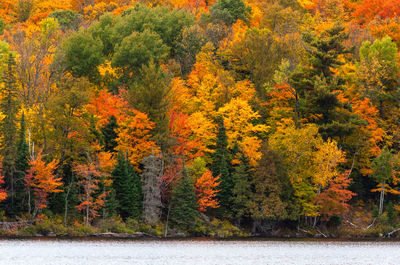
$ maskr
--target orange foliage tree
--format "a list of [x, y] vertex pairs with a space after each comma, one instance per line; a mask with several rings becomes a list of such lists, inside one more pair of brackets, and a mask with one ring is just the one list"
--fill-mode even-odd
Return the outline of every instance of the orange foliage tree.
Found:
[[35, 199], [34, 197], [35, 210], [34, 215], [39, 212], [40, 213], [42, 209], [47, 207], [48, 199], [48, 195], [51, 193], [58, 193], [63, 191], [59, 187], [63, 184], [61, 178], [57, 178], [54, 172], [57, 166], [58, 161], [54, 160], [47, 164], [43, 161], [43, 157], [41, 152], [39, 152], [38, 155], [29, 162], [30, 168], [27, 173], [25, 179], [25, 183], [28, 189], [29, 193], [29, 213], [31, 213], [31, 207], [30, 203], [31, 199], [31, 190], [32, 188], [34, 193]]
[[195, 191], [198, 202], [200, 212], [205, 212], [207, 208], [219, 208], [219, 203], [216, 197], [218, 192], [217, 188], [221, 182], [218, 182], [219, 178], [218, 176], [216, 177], [213, 176], [211, 171], [207, 170], [201, 177], [196, 180], [195, 187]]
[[[99, 215], [99, 210], [105, 206], [106, 198], [109, 193], [109, 188], [112, 184], [111, 175], [108, 171], [111, 171], [115, 163], [110, 153], [105, 152], [101, 152], [97, 154], [95, 162], [91, 158], [89, 153], [88, 158], [89, 162], [86, 164], [75, 165], [74, 171], [77, 175], [79, 179], [78, 184], [83, 188], [84, 192], [80, 197], [81, 203], [75, 207], [85, 213], [85, 225], [88, 226], [93, 219]], [[100, 190], [100, 184], [102, 184], [104, 190]]]
[[[7, 197], [7, 193], [5, 189], [1, 188], [0, 189], [0, 202], [5, 200]], [[4, 176], [2, 175], [0, 175], [0, 185], [3, 185], [5, 183], [4, 178]]]
[[356, 194], [348, 189], [350, 185], [351, 180], [349, 177], [350, 170], [334, 177], [328, 184], [326, 189], [325, 189], [318, 195], [317, 199], [317, 203], [320, 207], [319, 211], [321, 216], [328, 217], [338, 215], [345, 213], [349, 210], [349, 206], [348, 201]]
[[98, 96], [93, 96], [87, 107], [88, 112], [92, 114], [96, 120], [96, 125], [97, 129], [105, 125], [109, 121], [110, 117], [114, 116], [117, 122], [118, 127], [116, 130], [117, 136], [116, 140], [118, 144], [116, 150], [128, 155], [130, 161], [133, 165], [137, 165], [145, 156], [154, 153], [158, 153], [159, 150], [155, 142], [151, 140], [151, 130], [154, 129], [154, 123], [150, 121], [150, 120], [146, 114], [129, 107], [127, 103], [121, 95], [114, 95], [111, 93], [101, 89]]

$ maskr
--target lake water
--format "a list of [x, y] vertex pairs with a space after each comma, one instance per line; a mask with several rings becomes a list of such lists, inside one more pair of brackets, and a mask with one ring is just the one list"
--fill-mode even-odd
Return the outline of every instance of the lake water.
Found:
[[333, 264], [337, 265], [356, 264], [400, 264], [400, 242], [364, 242], [290, 241], [204, 241], [200, 240], [168, 241], [120, 241], [116, 240], [92, 241], [60, 240], [0, 240], [0, 264], [15, 265], [21, 264], [38, 265], [76, 265], [80, 264], [91, 265], [140, 264], [152, 264], [159, 265], [180, 264], [191, 265], [200, 264], [204, 265], [211, 264], [221, 265], [228, 264], [238, 264], [243, 265], [252, 264], [274, 264], [285, 265], [294, 264], [298, 265], [307, 264]]

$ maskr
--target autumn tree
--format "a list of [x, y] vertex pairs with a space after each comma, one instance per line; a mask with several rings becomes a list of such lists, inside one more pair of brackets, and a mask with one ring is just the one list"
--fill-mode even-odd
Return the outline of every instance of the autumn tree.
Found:
[[343, 173], [333, 177], [333, 179], [329, 182], [327, 186], [319, 195], [317, 199], [317, 204], [321, 205], [320, 210], [321, 215], [326, 218], [334, 216], [339, 216], [348, 212], [350, 208], [349, 202], [356, 194], [349, 189], [350, 184], [351, 180], [349, 177], [350, 170]]
[[199, 211], [204, 212], [209, 208], [219, 208], [219, 203], [217, 199], [217, 195], [219, 191], [218, 189], [220, 182], [218, 181], [220, 177], [214, 177], [211, 172], [212, 171], [208, 170], [203, 173], [201, 177], [196, 180], [195, 185], [195, 191], [197, 199], [198, 206]]
[[199, 212], [207, 212], [208, 209], [214, 209], [219, 207], [219, 202], [217, 198], [217, 195], [220, 190], [219, 187], [220, 184], [219, 177], [214, 177], [212, 173], [206, 166], [206, 162], [204, 157], [197, 157], [192, 161], [189, 168], [188, 166], [188, 174], [194, 181], [194, 187], [197, 199], [198, 206]]
[[[81, 203], [76, 206], [78, 210], [83, 211], [85, 215], [85, 225], [88, 227], [92, 220], [98, 216], [99, 216], [99, 210], [105, 206], [108, 190], [104, 189], [100, 191], [100, 185], [103, 178], [109, 178], [109, 173], [102, 171], [101, 165], [99, 161], [95, 161], [90, 158], [88, 163], [86, 164], [77, 165], [74, 170], [77, 175], [79, 179], [78, 184], [83, 188], [83, 192], [81, 195]], [[111, 184], [110, 181], [106, 181], [108, 186]]]
[[372, 177], [379, 183], [377, 189], [372, 191], [380, 191], [379, 204], [379, 215], [383, 214], [383, 204], [384, 200], [385, 192], [398, 194], [400, 193], [389, 186], [393, 183], [396, 183], [396, 169], [398, 165], [397, 157], [393, 155], [389, 149], [385, 147], [372, 163], [373, 173]]
[[[34, 197], [34, 203], [35, 207], [33, 212], [33, 216], [35, 216], [42, 213], [43, 208], [47, 208], [48, 198], [49, 194], [62, 192], [61, 188], [62, 184], [61, 178], [57, 177], [54, 173], [57, 166], [58, 162], [57, 160], [53, 160], [49, 163], [46, 164], [43, 160], [42, 152], [39, 152], [30, 162], [30, 168], [25, 178], [25, 183], [30, 191], [32, 189]], [[28, 201], [29, 205], [29, 211], [31, 208], [31, 202], [32, 196], [29, 191], [29, 195]]]
[[283, 124], [269, 140], [269, 144], [272, 151], [277, 152], [282, 158], [285, 164], [288, 176], [295, 195], [301, 208], [301, 215], [308, 216], [318, 216], [319, 206], [315, 204], [315, 200], [331, 179], [338, 174], [338, 165], [344, 161], [344, 153], [337, 146], [336, 142], [329, 139], [325, 142], [318, 132], [318, 126], [311, 124], [307, 125], [299, 129], [295, 128], [291, 120], [287, 124]]
[[[263, 220], [279, 220], [286, 219], [292, 213], [288, 213], [288, 202], [283, 200], [284, 188], [285, 188], [284, 179], [280, 179], [275, 164], [275, 159], [269, 147], [265, 144], [262, 148], [262, 157], [260, 160], [258, 165], [253, 173], [250, 177], [251, 192], [247, 206], [249, 210], [251, 218], [253, 219], [253, 232], [257, 230]], [[285, 191], [290, 197], [290, 189], [286, 188]]]

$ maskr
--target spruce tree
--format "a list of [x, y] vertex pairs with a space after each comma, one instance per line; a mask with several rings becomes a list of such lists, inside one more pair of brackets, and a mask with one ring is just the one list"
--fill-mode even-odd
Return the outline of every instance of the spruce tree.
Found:
[[186, 174], [186, 170], [183, 166], [182, 175], [178, 182], [173, 190], [170, 202], [170, 207], [169, 219], [174, 226], [184, 229], [187, 229], [194, 225], [199, 214], [197, 201], [194, 189], [193, 181], [191, 177]]
[[103, 135], [104, 147], [104, 151], [113, 152], [114, 152], [117, 145], [116, 139], [117, 137], [116, 129], [118, 128], [117, 122], [115, 116], [111, 116], [108, 123], [103, 127], [102, 126], [101, 131]]
[[17, 153], [15, 161], [15, 210], [14, 208], [16, 214], [20, 214], [26, 204], [24, 201], [25, 193], [26, 189], [25, 188], [24, 181], [25, 175], [30, 166], [29, 165], [29, 147], [26, 141], [26, 130], [25, 117], [23, 113], [20, 122], [20, 129], [17, 144]]
[[242, 154], [240, 154], [239, 159], [239, 164], [235, 166], [233, 172], [232, 177], [234, 184], [232, 192], [233, 194], [231, 208], [235, 217], [239, 223], [241, 218], [249, 216], [249, 210], [248, 206], [252, 192], [251, 188], [250, 177], [250, 167], [248, 159]]
[[115, 198], [117, 202], [117, 211], [123, 219], [130, 217], [137, 219], [141, 217], [142, 213], [142, 204], [143, 200], [142, 189], [142, 184], [139, 175], [135, 171], [133, 167], [127, 159], [120, 153], [118, 157], [118, 162], [112, 174], [113, 178], [113, 186], [115, 193]]
[[212, 171], [214, 176], [219, 176], [221, 182], [219, 186], [220, 191], [218, 194], [218, 199], [220, 203], [220, 208], [217, 210], [223, 215], [227, 215], [229, 211], [232, 195], [232, 190], [234, 185], [231, 177], [230, 170], [230, 165], [231, 161], [229, 152], [228, 145], [227, 137], [223, 119], [221, 119], [218, 130], [217, 138], [215, 147], [215, 151], [212, 155], [212, 163], [210, 167]]
[[3, 157], [2, 170], [5, 182], [5, 186], [8, 191], [8, 197], [5, 201], [6, 209], [6, 213], [10, 216], [16, 216], [15, 205], [16, 189], [15, 168], [16, 146], [15, 142], [16, 136], [16, 124], [17, 122], [16, 115], [18, 111], [18, 104], [16, 98], [17, 85], [16, 82], [16, 63], [13, 54], [10, 53], [8, 60], [6, 72], [5, 70], [3, 84], [4, 82], [3, 98], [0, 105], [3, 113], [5, 117], [2, 121], [0, 128], [1, 135], [3, 136], [1, 153]]

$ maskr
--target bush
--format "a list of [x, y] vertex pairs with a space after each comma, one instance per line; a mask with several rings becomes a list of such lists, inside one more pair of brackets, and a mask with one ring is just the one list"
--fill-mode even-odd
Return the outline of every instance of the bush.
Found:
[[333, 227], [338, 227], [342, 225], [342, 218], [339, 216], [332, 216], [329, 218], [328, 225], [328, 226]]
[[120, 217], [110, 217], [112, 218], [104, 219], [103, 219], [98, 222], [98, 226], [101, 232], [103, 233], [107, 232], [116, 233], [132, 233], [135, 231], [132, 229], [127, 228], [126, 224], [124, 223]]
[[379, 210], [378, 206], [375, 205], [373, 209], [373, 210], [372, 214], [374, 218], [377, 218], [379, 215]]
[[396, 216], [393, 204], [392, 202], [389, 202], [387, 206], [387, 221], [389, 224], [393, 224], [394, 220]]

